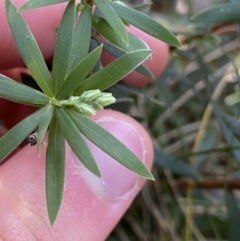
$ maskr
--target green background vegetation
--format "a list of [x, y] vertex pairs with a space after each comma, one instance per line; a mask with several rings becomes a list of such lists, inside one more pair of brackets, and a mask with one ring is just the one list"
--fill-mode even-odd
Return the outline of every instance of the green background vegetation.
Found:
[[[239, 170], [240, 159], [239, 152], [239, 135], [240, 131], [239, 118], [239, 86], [240, 80], [238, 72], [240, 43], [239, 34], [239, 13], [240, 1], [217, 1], [177, 0], [167, 1], [155, 0], [146, 12], [173, 32], [181, 40], [182, 48], [170, 48], [171, 59], [164, 73], [156, 79], [155, 83], [141, 89], [136, 89], [120, 84], [113, 87], [114, 95], [120, 97], [128, 97], [129, 101], [124, 106], [115, 104], [116, 108], [130, 114], [144, 125], [151, 135], [155, 148], [155, 159], [153, 172], [156, 182], [148, 182], [133, 204], [108, 239], [108, 241], [121, 240], [161, 241], [224, 240], [240, 241], [240, 218], [239, 203], [240, 199]], [[212, 6], [216, 7], [210, 12], [200, 12]], [[140, 1], [131, 1], [132, 4], [140, 4]], [[234, 5], [219, 5], [217, 4], [229, 3]], [[228, 96], [236, 92], [234, 98]], [[229, 105], [230, 101], [237, 103]]]

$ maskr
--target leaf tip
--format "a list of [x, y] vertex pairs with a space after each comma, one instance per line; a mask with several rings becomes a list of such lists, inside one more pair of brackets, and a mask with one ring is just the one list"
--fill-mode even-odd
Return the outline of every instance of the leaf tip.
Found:
[[5, 7], [6, 9], [9, 8], [10, 4], [11, 4], [10, 0], [5, 0]]
[[37, 152], [38, 156], [41, 156], [41, 145], [37, 145]]
[[53, 226], [54, 223], [57, 217], [57, 215], [51, 216], [49, 214], [49, 221], [51, 226]]
[[102, 43], [98, 46], [99, 48], [100, 49], [102, 50], [104, 45], [103, 43]]
[[194, 15], [190, 17], [190, 21], [196, 21], [197, 14]]
[[153, 181], [155, 181], [155, 179], [151, 172], [148, 170], [149, 172], [147, 176], [144, 177], [147, 179]]
[[140, 171], [142, 172], [135, 171], [133, 168], [133, 171], [137, 173], [144, 178], [148, 180], [155, 181], [155, 179], [150, 170], [143, 164], [142, 168], [143, 166], [144, 168]]
[[178, 48], [181, 48], [182, 46], [180, 42], [177, 37], [175, 37], [176, 39], [174, 46]]
[[179, 47], [183, 47], [182, 46], [179, 40], [173, 33], [169, 31], [169, 36], [170, 40], [168, 41], [161, 40], [163, 41], [174, 47], [181, 48]]
[[95, 169], [93, 173], [98, 177], [101, 178], [102, 176], [100, 171], [98, 167], [97, 167], [96, 171]]

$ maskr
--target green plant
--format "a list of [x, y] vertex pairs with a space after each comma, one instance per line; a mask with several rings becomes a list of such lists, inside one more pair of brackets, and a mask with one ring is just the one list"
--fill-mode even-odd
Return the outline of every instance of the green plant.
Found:
[[[37, 148], [39, 153], [42, 141], [49, 127], [48, 144], [46, 154], [46, 192], [48, 213], [51, 224], [55, 221], [61, 205], [64, 188], [65, 166], [65, 139], [79, 159], [91, 172], [100, 177], [101, 175], [94, 159], [83, 137], [84, 136], [123, 165], [139, 175], [149, 179], [153, 179], [152, 174], [137, 157], [120, 142], [109, 133], [89, 119], [86, 115], [94, 115], [96, 111], [116, 101], [110, 93], [102, 92], [111, 86], [140, 65], [151, 56], [151, 51], [143, 41], [128, 33], [125, 29], [124, 24], [131, 24], [158, 38], [175, 46], [179, 46], [178, 40], [166, 29], [161, 25], [145, 15], [128, 7], [120, 2], [102, 0], [84, 1], [76, 6], [75, 1], [61, 0], [29, 0], [19, 10], [24, 10], [62, 2], [68, 2], [67, 6], [60, 25], [57, 31], [57, 38], [54, 54], [52, 76], [48, 70], [38, 46], [33, 36], [18, 10], [9, 0], [5, 0], [5, 5], [9, 26], [20, 53], [26, 65], [43, 93], [12, 80], [0, 74], [0, 97], [23, 104], [36, 106], [40, 109], [24, 119], [5, 134], [0, 140], [0, 158], [1, 162], [8, 155], [28, 136], [37, 128], [38, 135], [37, 140]], [[99, 59], [103, 45], [96, 47], [89, 53], [92, 31], [92, 27], [110, 41], [112, 45], [122, 50], [119, 58], [104, 68], [92, 73]], [[92, 5], [97, 7], [101, 14], [92, 14]], [[76, 18], [79, 12], [81, 12], [80, 18]], [[145, 68], [139, 70], [146, 73]]]
[[[222, 4], [222, 0], [210, 1], [187, 1], [175, 0], [167, 3], [186, 4], [185, 13], [177, 12], [174, 4], [170, 12], [162, 11], [165, 15], [155, 14], [156, 19], [166, 21], [165, 24], [173, 31], [180, 34], [184, 48], [180, 49], [173, 48], [170, 62], [164, 73], [157, 79], [155, 83], [141, 91], [134, 90], [134, 113], [147, 127], [152, 135], [155, 146], [155, 165], [153, 171], [156, 182], [150, 182], [135, 201], [112, 235], [117, 240], [182, 240], [186, 241], [199, 240], [223, 240], [238, 241], [240, 236], [239, 221], [240, 217], [239, 208], [239, 166], [240, 162], [239, 141], [239, 99], [238, 95], [239, 87], [239, 1], [232, 0]], [[196, 5], [207, 4], [213, 6], [213, 2], [220, 3], [202, 11], [196, 10]], [[165, 105], [159, 105], [160, 100]], [[135, 113], [139, 105], [139, 112]], [[190, 21], [191, 17], [196, 21]], [[150, 93], [154, 101], [150, 99]]]

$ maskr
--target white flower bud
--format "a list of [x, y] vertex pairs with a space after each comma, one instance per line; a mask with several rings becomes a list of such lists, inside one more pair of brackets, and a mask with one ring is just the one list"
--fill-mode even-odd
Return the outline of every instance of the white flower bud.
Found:
[[102, 106], [106, 106], [112, 104], [116, 102], [116, 100], [112, 95], [111, 93], [102, 92], [102, 95], [100, 97], [96, 98], [94, 102]]
[[100, 104], [93, 102], [92, 103], [88, 105], [92, 106], [95, 110], [99, 110], [103, 109], [103, 105], [102, 107]]
[[64, 100], [60, 101], [61, 105], [73, 105], [78, 103], [79, 101], [79, 97], [77, 96], [71, 96], [67, 99], [69, 100]]
[[68, 101], [75, 101], [79, 100], [79, 97], [77, 96], [70, 96], [68, 99]]
[[85, 91], [79, 96], [79, 100], [83, 102], [88, 101], [86, 102], [92, 101], [96, 98], [102, 94], [100, 90], [98, 89], [94, 90], [91, 90]]
[[84, 103], [80, 103], [82, 104], [76, 104], [74, 105], [77, 110], [81, 113], [87, 115], [95, 115], [96, 113], [95, 109], [89, 105]]

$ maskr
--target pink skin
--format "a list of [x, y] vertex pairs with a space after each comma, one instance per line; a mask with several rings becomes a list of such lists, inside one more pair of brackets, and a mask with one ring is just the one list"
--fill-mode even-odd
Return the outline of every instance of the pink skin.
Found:
[[[91, 142], [89, 145], [96, 159], [102, 174], [102, 179], [98, 179], [86, 170], [72, 152], [68, 146], [66, 150], [66, 182], [63, 203], [60, 212], [54, 225], [50, 226], [47, 215], [45, 196], [45, 153], [47, 138], [43, 143], [40, 156], [36, 153], [36, 148], [28, 145], [18, 150], [5, 162], [0, 167], [0, 240], [14, 241], [19, 240], [66, 240], [74, 240], [99, 241], [105, 239], [125, 212], [143, 185], [145, 180], [122, 166], [98, 149]], [[105, 110], [98, 113], [93, 119], [119, 139], [130, 149], [150, 168], [152, 164], [153, 154], [151, 140], [144, 128], [131, 118], [123, 114], [109, 110]], [[52, 58], [55, 36], [55, 30], [59, 23], [65, 4], [61, 4], [43, 8], [23, 13], [34, 34], [47, 60]], [[0, 68], [4, 73], [20, 82], [20, 72], [27, 70], [19, 69], [5, 71], [9, 68], [24, 66], [17, 52], [7, 26], [4, 10], [3, 1], [0, 1], [0, 21], [1, 37], [0, 54], [5, 57], [0, 59]], [[17, 104], [10, 104], [6, 101], [0, 100], [0, 119], [3, 119], [9, 128], [33, 110]], [[160, 48], [156, 55], [152, 65], [154, 74], [160, 74], [167, 61], [166, 45], [137, 31], [147, 41], [150, 46], [156, 46]], [[136, 80], [125, 78], [133, 85], [137, 80], [137, 84], [141, 83], [146, 84], [141, 78]], [[25, 0], [14, 0], [13, 2], [19, 7]], [[7, 130], [1, 127], [0, 136]], [[158, 64], [158, 68], [153, 67]]]

